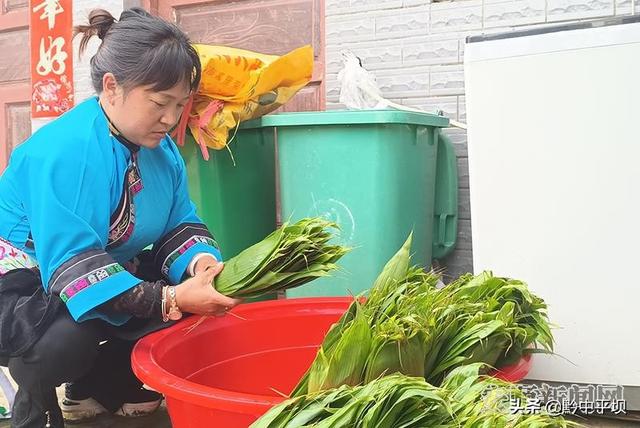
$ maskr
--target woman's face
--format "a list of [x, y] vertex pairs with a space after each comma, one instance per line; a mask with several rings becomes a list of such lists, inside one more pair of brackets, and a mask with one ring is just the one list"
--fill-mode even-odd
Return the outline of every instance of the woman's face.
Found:
[[152, 91], [152, 85], [134, 87], [125, 93], [121, 88], [115, 91], [109, 101], [111, 107], [107, 113], [117, 128], [128, 140], [143, 147], [152, 148], [157, 147], [166, 134], [178, 121], [189, 98], [190, 93], [188, 84], [184, 82], [164, 91]]

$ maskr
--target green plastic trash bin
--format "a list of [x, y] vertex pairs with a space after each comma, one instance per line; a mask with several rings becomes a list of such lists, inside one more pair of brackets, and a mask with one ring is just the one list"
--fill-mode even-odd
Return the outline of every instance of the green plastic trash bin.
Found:
[[[234, 157], [226, 150], [209, 150], [210, 160], [204, 161], [199, 148], [190, 135], [180, 151], [186, 163], [190, 197], [196, 205], [198, 214], [213, 233], [220, 246], [224, 258], [229, 259], [264, 238], [276, 229], [275, 141], [273, 129], [257, 126], [253, 128], [239, 130], [229, 147]], [[276, 294], [266, 296], [260, 300], [275, 298]]]
[[309, 284], [287, 292], [287, 297], [339, 295], [357, 294], [369, 288], [386, 262], [403, 243], [410, 231], [414, 231], [413, 262], [429, 266], [434, 258], [443, 257], [454, 248], [457, 225], [457, 171], [455, 154], [450, 142], [441, 134], [441, 128], [448, 126], [448, 119], [437, 115], [403, 112], [395, 110], [370, 111], [333, 111], [278, 114], [263, 117], [259, 126], [276, 129], [279, 169], [282, 219], [291, 221], [310, 216], [324, 216], [337, 222], [342, 228], [338, 241], [355, 249], [340, 261], [341, 270], [332, 277], [316, 280]]

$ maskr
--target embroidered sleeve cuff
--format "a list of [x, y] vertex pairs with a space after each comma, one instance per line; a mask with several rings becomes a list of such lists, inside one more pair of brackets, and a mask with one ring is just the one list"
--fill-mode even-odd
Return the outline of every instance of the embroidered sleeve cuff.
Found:
[[173, 284], [179, 283], [187, 270], [189, 264], [197, 254], [202, 253], [210, 254], [221, 262], [222, 257], [217, 244], [213, 237], [204, 224], [192, 223], [183, 223], [164, 237], [161, 241], [154, 245], [154, 262], [159, 268], [163, 275]]
[[65, 302], [70, 313], [75, 320], [79, 322], [94, 318], [102, 318], [111, 323], [117, 325], [123, 324], [132, 317], [126, 314], [116, 314], [108, 317], [95, 309], [107, 301], [137, 285], [142, 281], [128, 272], [109, 255], [104, 250], [89, 250], [71, 258], [57, 269], [51, 277], [48, 288], [50, 292], [60, 297]]

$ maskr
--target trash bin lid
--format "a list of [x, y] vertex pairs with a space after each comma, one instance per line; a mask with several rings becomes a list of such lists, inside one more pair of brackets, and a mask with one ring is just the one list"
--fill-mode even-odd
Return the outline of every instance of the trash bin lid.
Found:
[[247, 129], [262, 127], [312, 126], [319, 125], [346, 125], [369, 124], [406, 124], [439, 127], [447, 127], [449, 123], [449, 118], [428, 113], [409, 112], [397, 110], [332, 110], [330, 111], [322, 111], [287, 113], [274, 114], [263, 116], [262, 118], [244, 123], [240, 128]]

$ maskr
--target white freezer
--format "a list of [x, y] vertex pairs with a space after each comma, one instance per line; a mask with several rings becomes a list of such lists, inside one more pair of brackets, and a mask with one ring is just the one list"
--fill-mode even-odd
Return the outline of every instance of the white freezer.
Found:
[[474, 271], [492, 270], [497, 274], [524, 280], [549, 303], [551, 320], [562, 328], [555, 330], [556, 351], [572, 363], [558, 357], [536, 356], [530, 379], [564, 382], [640, 386], [640, 19], [631, 17], [624, 20], [611, 20], [521, 34], [515, 33], [469, 39], [465, 52], [465, 69]]

